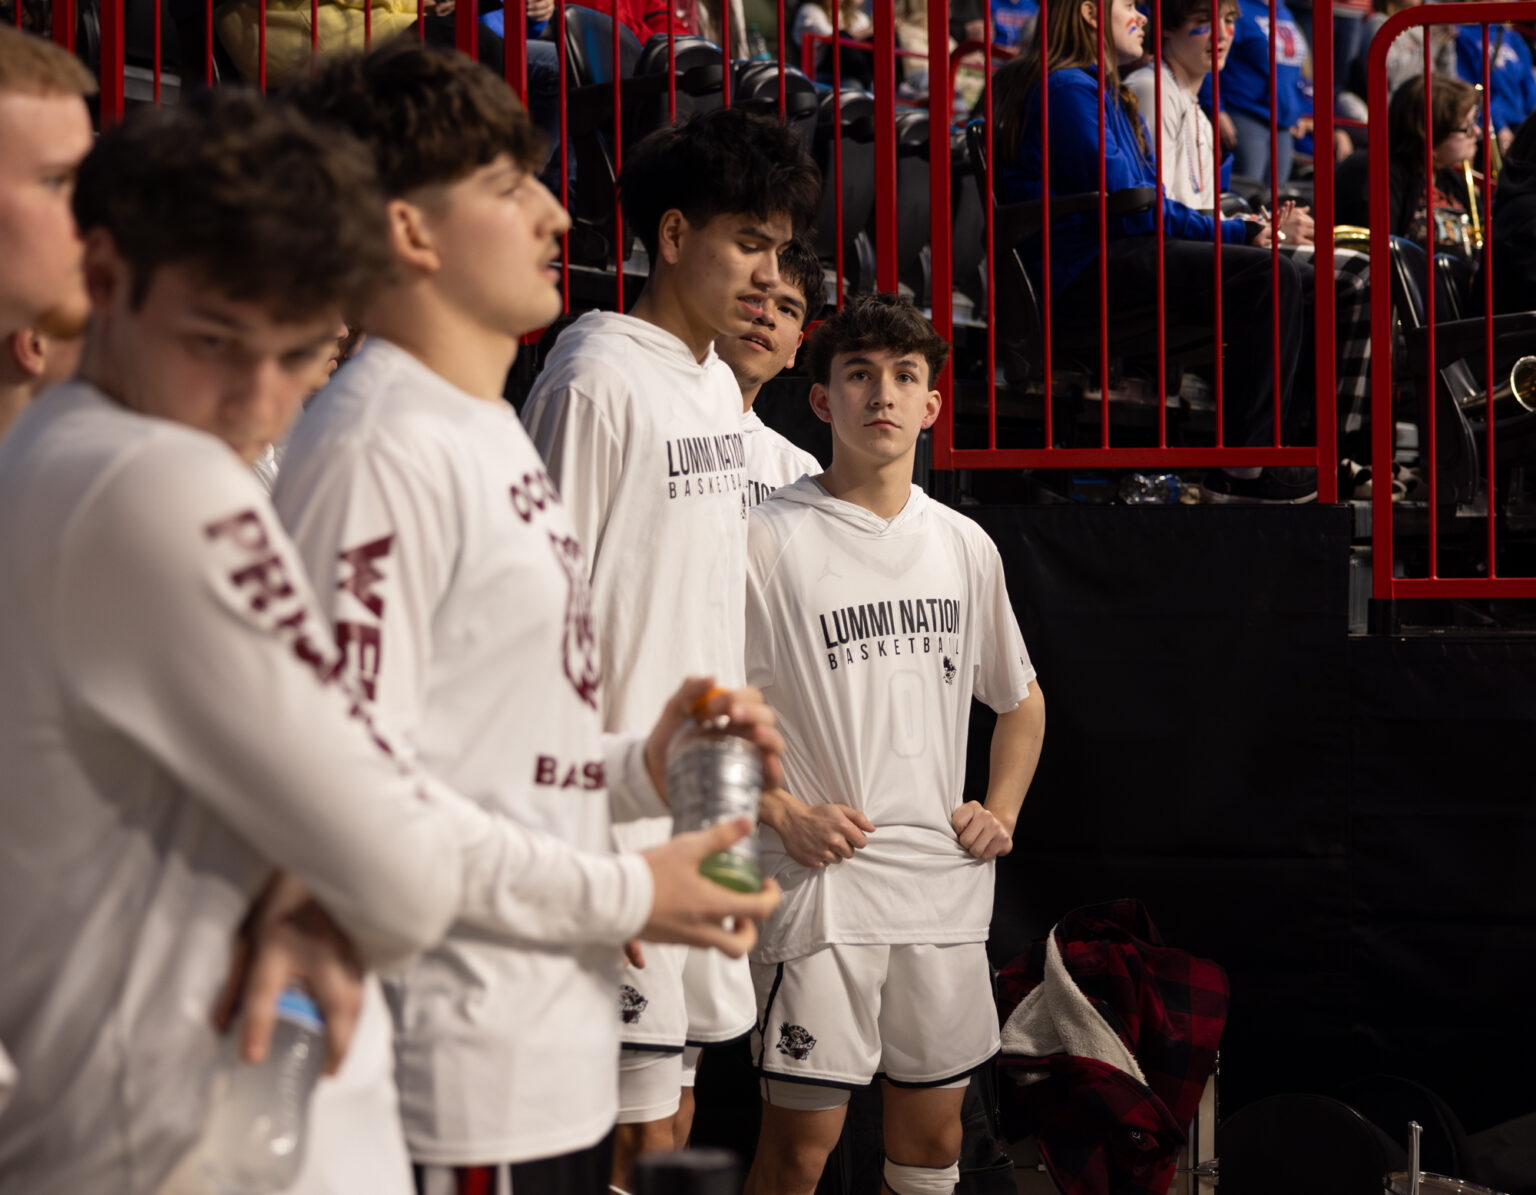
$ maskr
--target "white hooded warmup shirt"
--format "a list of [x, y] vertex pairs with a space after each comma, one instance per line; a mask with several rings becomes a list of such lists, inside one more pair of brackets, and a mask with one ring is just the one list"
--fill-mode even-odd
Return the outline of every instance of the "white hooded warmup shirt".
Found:
[[816, 476], [821, 473], [821, 466], [811, 454], [799, 448], [780, 433], [765, 425], [755, 411], [749, 409], [742, 414], [741, 425], [745, 448], [749, 505], [755, 506], [781, 487], [788, 485], [807, 475]]
[[[675, 335], [633, 316], [589, 312], [561, 334], [528, 401], [523, 418], [573, 518], [577, 536], [590, 552], [595, 618], [604, 666], [601, 707], [607, 731], [647, 732], [678, 685], [688, 675], [710, 675], [726, 689], [742, 684], [747, 490], [740, 389], [732, 373], [711, 349], [701, 363]], [[748, 1031], [756, 1011], [746, 963], [709, 951], [692, 951], [689, 964], [687, 1013], [625, 1025], [625, 1042], [667, 1047], [684, 1045], [680, 1025], [687, 1021], [686, 1038], [696, 1042], [723, 1041]], [[645, 849], [671, 836], [671, 815], [659, 801], [627, 801], [613, 794], [616, 840], [628, 850]], [[661, 949], [652, 967], [671, 966], [682, 950]]]
[[890, 520], [832, 496], [807, 477], [779, 491], [751, 513], [749, 536], [747, 643], [748, 683], [761, 686], [785, 736], [787, 789], [806, 804], [837, 803], [865, 812], [877, 829], [854, 857], [819, 869], [796, 865], [772, 829], [760, 828], [764, 867], [784, 888], [783, 904], [764, 927], [752, 959], [769, 964], [799, 957], [828, 944], [977, 942], [987, 938], [991, 915], [994, 864], [973, 859], [960, 845], [949, 820], [963, 799], [968, 721], [973, 695], [1001, 714], [1024, 701], [1035, 674], [1011, 608], [998, 549], [976, 523], [927, 498], [915, 485], [903, 510]]

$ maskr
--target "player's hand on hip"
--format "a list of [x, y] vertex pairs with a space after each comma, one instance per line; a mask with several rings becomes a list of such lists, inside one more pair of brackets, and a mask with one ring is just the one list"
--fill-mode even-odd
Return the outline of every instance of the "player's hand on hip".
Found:
[[980, 802], [970, 801], [961, 805], [952, 816], [951, 822], [961, 846], [975, 858], [983, 860], [992, 859], [1009, 853], [1012, 847], [1011, 832]]
[[781, 789], [774, 795], [782, 802], [783, 812], [773, 826], [791, 857], [802, 866], [818, 868], [853, 857], [854, 853], [868, 844], [867, 835], [875, 833], [875, 826], [863, 812], [841, 804], [806, 805]]
[[[776, 717], [764, 701], [761, 691], [751, 686], [733, 690], [719, 690], [705, 703], [704, 712], [711, 717], [728, 716], [731, 731], [754, 743], [762, 751], [765, 788], [783, 783], [781, 758], [785, 743], [776, 728]], [[712, 677], [689, 677], [667, 701], [646, 743], [644, 756], [647, 768], [658, 792], [666, 801], [665, 764], [667, 746], [673, 736], [688, 718], [695, 703], [717, 688]]]
[[222, 1031], [243, 1011], [240, 1050], [245, 1061], [258, 1064], [266, 1057], [275, 1025], [278, 1000], [288, 986], [301, 986], [310, 993], [323, 1016], [327, 1046], [326, 1074], [335, 1074], [347, 1054], [363, 1002], [363, 968], [347, 938], [296, 879], [280, 875], [262, 896], [240, 942], [215, 1013], [215, 1025]]
[[654, 893], [650, 917], [638, 936], [648, 941], [677, 943], [718, 949], [732, 958], [744, 955], [756, 941], [756, 923], [768, 917], [780, 903], [781, 893], [776, 881], [767, 879], [760, 893], [738, 893], [700, 874], [700, 863], [708, 856], [724, 850], [753, 830], [750, 820], [739, 818], [704, 830], [682, 834], [642, 854], [652, 870]]

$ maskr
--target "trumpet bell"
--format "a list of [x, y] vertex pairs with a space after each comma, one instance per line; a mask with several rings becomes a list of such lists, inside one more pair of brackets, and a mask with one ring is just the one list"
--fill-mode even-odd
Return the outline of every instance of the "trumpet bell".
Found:
[[[1510, 416], [1520, 410], [1536, 414], [1536, 356], [1523, 356], [1515, 362], [1507, 379], [1493, 390], [1492, 403], [1495, 419], [1502, 413]], [[1483, 411], [1489, 404], [1489, 396], [1484, 390], [1467, 396], [1458, 403], [1462, 410], [1470, 414]]]

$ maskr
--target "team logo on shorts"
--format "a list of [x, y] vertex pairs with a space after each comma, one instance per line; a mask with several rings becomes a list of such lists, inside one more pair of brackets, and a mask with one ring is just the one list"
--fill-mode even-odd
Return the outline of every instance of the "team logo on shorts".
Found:
[[550, 539], [556, 556], [566, 573], [569, 589], [563, 639], [563, 662], [565, 674], [581, 699], [595, 710], [601, 677], [590, 586], [587, 577], [587, 563], [579, 542], [573, 538], [551, 535]]
[[781, 1034], [777, 1047], [778, 1051], [797, 1060], [806, 1060], [818, 1040], [803, 1027], [785, 1022], [781, 1024]]
[[641, 1014], [648, 1004], [648, 1000], [639, 993], [635, 988], [627, 984], [620, 987], [620, 1012], [622, 1023], [636, 1023], [640, 1020]]
[[946, 684], [953, 684], [956, 674], [957, 669], [953, 661], [949, 656], [945, 655], [942, 659], [943, 677]]

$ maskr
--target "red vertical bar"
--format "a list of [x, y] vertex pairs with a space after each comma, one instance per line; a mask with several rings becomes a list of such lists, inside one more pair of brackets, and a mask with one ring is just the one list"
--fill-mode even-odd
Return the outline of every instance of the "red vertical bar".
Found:
[[785, 26], [786, 14], [784, 0], [778, 0], [777, 50], [779, 115], [781, 123], [785, 121], [787, 113], [786, 78], [786, 33]]
[[[1435, 175], [1433, 156], [1432, 62], [1430, 29], [1426, 28], [1423, 40], [1424, 62], [1424, 87], [1426, 255], [1425, 297], [1427, 317], [1427, 373], [1429, 393], [1427, 429], [1429, 470], [1429, 574], [1432, 579], [1438, 576], [1438, 545], [1436, 428], [1438, 397], [1438, 380], [1435, 356], [1435, 293], [1434, 210], [1433, 195]], [[1390, 468], [1391, 456], [1376, 464], [1378, 469]]]
[[897, 162], [895, 116], [896, 78], [894, 2], [874, 5], [874, 67], [876, 208], [875, 219], [877, 286], [880, 291], [895, 293], [898, 286], [897, 187]]
[[985, 23], [983, 53], [984, 81], [983, 85], [984, 111], [989, 115], [986, 123], [984, 172], [986, 193], [984, 234], [985, 238], [987, 280], [986, 295], [987, 354], [986, 363], [988, 449], [995, 450], [997, 446], [997, 415], [996, 406], [997, 372], [996, 368], [995, 239], [994, 210], [996, 199], [994, 171], [994, 156], [992, 88], [992, 19], [991, 4], [983, 5]]
[[[622, 167], [622, 109], [621, 86], [621, 22], [619, 12], [619, 0], [612, 0], [612, 66], [613, 88], [613, 143], [614, 177], [618, 177]], [[617, 311], [624, 312], [627, 306], [625, 300], [623, 216], [617, 188], [614, 191], [616, 292]]]
[[1110, 17], [1111, 5], [1099, 4], [1100, 19], [1096, 21], [1098, 78], [1099, 192], [1099, 247], [1098, 274], [1099, 280], [1101, 415], [1101, 447], [1109, 448], [1109, 399], [1107, 283], [1107, 154], [1106, 131], [1106, 89], [1104, 59], [1104, 25]]
[[76, 47], [76, 17], [75, 0], [56, 0], [52, 7], [52, 38], [56, 43], [73, 52]]
[[[1327, 168], [1315, 169], [1313, 212], [1315, 224], [1323, 233], [1315, 238], [1314, 263], [1316, 279], [1331, 280], [1334, 276], [1334, 248], [1331, 230], [1334, 226], [1333, 113], [1333, 69], [1332, 20], [1314, 21], [1314, 135], [1315, 161], [1327, 163]], [[1318, 498], [1321, 503], [1335, 503], [1338, 497], [1335, 326], [1335, 288], [1326, 281], [1316, 287], [1314, 306], [1317, 399]], [[1315, 157], [1319, 153], [1327, 153], [1327, 158]]]
[[[158, 107], [161, 102], [162, 77], [162, 6], [157, 1], [154, 6], [153, 29], [153, 104]], [[19, 13], [21, 7], [20, 0], [16, 0], [16, 6]]]
[[[1051, 289], [1050, 153], [1049, 140], [1049, 65], [1046, 54], [1042, 53], [1040, 64], [1041, 75], [1040, 84], [1041, 159], [1040, 163], [1041, 245], [1042, 362], [1044, 390], [1044, 432], [1046, 449], [1054, 448], [1052, 385]], [[1047, 4], [1041, 4], [1037, 15], [1039, 45], [1048, 46]], [[989, 292], [993, 281], [989, 274], [988, 282]], [[989, 130], [992, 125], [989, 112]]]
[[[947, 153], [934, 149], [930, 150], [930, 236], [932, 280], [932, 321], [937, 333], [947, 341], [953, 341], [953, 312], [952, 308], [953, 256], [951, 217], [950, 159]], [[949, 79], [947, 50], [948, 0], [928, 0], [929, 41], [929, 95], [930, 131], [947, 129], [952, 118], [953, 91], [951, 86], [934, 85], [940, 79]], [[943, 407], [933, 435], [933, 459], [935, 468], [949, 468], [952, 464], [953, 434], [952, 368], [948, 363], [935, 384], [943, 396]]]
[[100, 95], [100, 123], [103, 130], [112, 127], [121, 120], [124, 112], [124, 23], [123, 0], [102, 0], [100, 12], [101, 64]]
[[840, 59], [840, 2], [834, 0], [830, 5], [831, 11], [832, 36], [829, 44], [832, 57], [832, 93], [834, 108], [834, 131], [833, 135], [834, 163], [836, 306], [840, 310], [844, 302], [844, 287], [843, 169], [842, 152], [841, 84]]
[[[1277, 16], [1276, 0], [1269, 0], [1270, 134], [1271, 199], [1270, 212], [1271, 234], [1271, 288], [1274, 445], [1279, 446], [1281, 442], [1281, 411], [1282, 371], [1279, 312], [1279, 220], [1278, 137]], [[1326, 18], [1331, 21], [1331, 11]]]
[[[317, 70], [319, 53], [318, 38], [319, 12], [319, 0], [311, 0], [311, 71]], [[425, 34], [421, 24], [422, 19], [421, 8], [422, 0], [418, 0], [418, 35]]]
[[[417, 0], [417, 17], [415, 27], [418, 41], [425, 41], [424, 18], [424, 0]], [[311, 0], [312, 14], [312, 44], [318, 53], [318, 0]]]
[[478, 5], [476, 0], [462, 0], [455, 6], [455, 39], [457, 48], [471, 58], [478, 59]]
[[[565, 9], [567, 0], [556, 0], [554, 16], [558, 49], [557, 62], [559, 102], [558, 124], [559, 128], [559, 184], [561, 205], [570, 210], [568, 155], [567, 86], [569, 47], [566, 36]], [[569, 314], [571, 306], [569, 235], [561, 237], [562, 313]]]
[[675, 13], [674, 0], [668, 0], [666, 11], [666, 28], [668, 59], [668, 114], [669, 123], [676, 123], [676, 80]]
[[364, 0], [363, 10], [364, 14], [364, 46], [365, 50], [371, 46], [372, 29], [371, 4], [371, 0]]
[[[267, 23], [266, 0], [258, 0], [258, 88], [261, 93], [265, 94], [267, 90], [267, 81], [266, 77], [267, 57], [266, 49], [267, 41]], [[213, 36], [213, 30], [209, 29], [210, 41]], [[369, 11], [365, 5], [365, 14]]]
[[[1377, 284], [1370, 287], [1372, 345], [1381, 347], [1371, 355], [1371, 415], [1372, 459], [1387, 477], [1394, 450], [1394, 415], [1392, 368], [1393, 321], [1388, 287]], [[1371, 278], [1384, 280], [1391, 276], [1390, 185], [1385, 137], [1371, 137], [1368, 144], [1370, 233], [1369, 244]], [[1383, 601], [1393, 598], [1393, 508], [1389, 484], [1373, 486], [1372, 504], [1373, 568], [1373, 597]], [[1391, 39], [1377, 36], [1367, 51], [1367, 97], [1370, 126], [1384, 129], [1387, 109], [1386, 51]]]
[[204, 38], [205, 44], [205, 83], [211, 87], [214, 81], [214, 56], [213, 52], [214, 28], [213, 18], [214, 6], [213, 0], [207, 0], [205, 10]]
[[[1222, 284], [1221, 261], [1223, 239], [1219, 203], [1215, 209], [1214, 253], [1213, 258], [1213, 334], [1215, 345], [1213, 368], [1213, 384], [1215, 416], [1215, 443], [1218, 448], [1224, 446], [1224, 416], [1223, 365], [1224, 351], [1222, 311]], [[1213, 178], [1219, 183], [1222, 157], [1219, 120], [1220, 108], [1220, 70], [1213, 69], [1211, 74], [1212, 100], [1211, 120], [1213, 132]], [[1214, 20], [1219, 20], [1219, 11], [1214, 14]]]
[[528, 103], [527, 58], [527, 31], [526, 0], [510, 0], [505, 5], [503, 15], [504, 77], [509, 86], [514, 89], [526, 110]]
[[[1484, 22], [1482, 29], [1482, 123], [1484, 140], [1483, 185], [1484, 199], [1482, 280], [1484, 288], [1484, 318], [1486, 342], [1485, 374], [1487, 390], [1485, 417], [1487, 489], [1487, 549], [1489, 578], [1497, 578], [1495, 520], [1495, 415], [1493, 403], [1494, 381], [1492, 259], [1492, 145], [1497, 132], [1492, 128], [1490, 102], [1491, 91], [1490, 68], [1489, 26]], [[1476, 205], [1477, 195], [1469, 195], [1469, 202]]]
[[[1166, 448], [1167, 372], [1165, 334], [1164, 213], [1164, 190], [1162, 121], [1161, 0], [1152, 0], [1152, 63], [1155, 109], [1150, 118], [1154, 139], [1154, 161], [1157, 190], [1155, 213], [1156, 266], [1155, 270], [1156, 304], [1157, 373], [1156, 392], [1158, 403], [1158, 447]], [[1212, 18], [1213, 63], [1218, 55], [1220, 13], [1215, 11]], [[1218, 202], [1215, 214], [1219, 222], [1220, 211]]]

